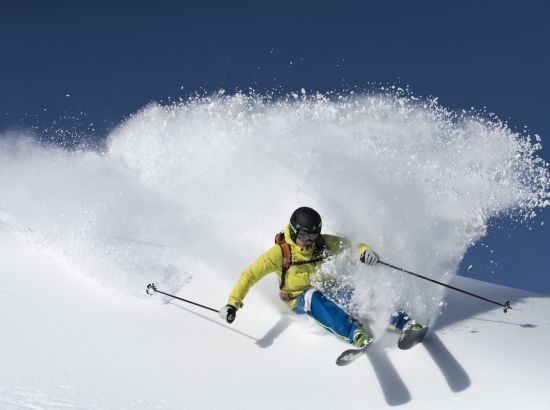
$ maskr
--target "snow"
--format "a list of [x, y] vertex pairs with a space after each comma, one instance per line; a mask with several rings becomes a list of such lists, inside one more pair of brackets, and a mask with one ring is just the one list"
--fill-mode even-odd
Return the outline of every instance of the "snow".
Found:
[[[285, 408], [349, 408], [354, 409], [391, 407], [434, 409], [449, 408], [547, 409], [550, 402], [545, 390], [550, 382], [547, 342], [550, 338], [549, 297], [455, 276], [451, 284], [500, 300], [511, 299], [513, 309], [506, 314], [499, 308], [455, 292], [445, 296], [449, 305], [434, 324], [424, 343], [408, 351], [396, 349], [397, 336], [389, 331], [380, 335], [365, 357], [346, 367], [337, 367], [333, 361], [348, 346], [304, 318], [298, 317], [253, 292], [248, 301], [249, 308], [238, 313], [237, 320], [230, 326], [220, 321], [215, 313], [159, 295], [136, 297], [116, 293], [81, 275], [63, 260], [4, 228], [0, 232], [0, 247], [4, 254], [0, 267], [0, 320], [2, 324], [2, 348], [0, 352], [0, 409], [183, 409], [256, 408], [279, 409], [284, 401]], [[184, 287], [177, 295], [205, 304], [223, 300], [232, 282], [203, 275]]]
[[[276, 100], [265, 96], [215, 94], [168, 106], [153, 104], [134, 114], [109, 135], [104, 152], [47, 145], [23, 131], [0, 135], [0, 318], [2, 325], [0, 357], [0, 409], [91, 409], [348, 408], [518, 408], [528, 400], [531, 409], [550, 407], [543, 390], [550, 382], [547, 370], [548, 297], [454, 276], [467, 248], [484, 236], [491, 218], [512, 212], [519, 222], [548, 204], [548, 166], [537, 157], [538, 146], [495, 119], [490, 121], [473, 113], [455, 114], [437, 104], [400, 93], [387, 95], [342, 95], [332, 98], [319, 94]], [[216, 309], [223, 305], [240, 272], [273, 243], [274, 234], [284, 227], [292, 210], [303, 205], [315, 207], [324, 218], [324, 231], [369, 243], [385, 261], [504, 303], [510, 299], [514, 308], [505, 315], [500, 308], [379, 265], [368, 269], [347, 252], [325, 265], [322, 272], [354, 287], [353, 307], [368, 324], [377, 340], [367, 356], [344, 368], [335, 367], [334, 360], [347, 346], [305, 317], [297, 317], [278, 300], [276, 278], [268, 276], [249, 293], [234, 325], [223, 324], [216, 314], [185, 303], [144, 294], [147, 283], [157, 282], [159, 289]], [[396, 349], [396, 335], [386, 332], [387, 318], [399, 306], [433, 328], [424, 344], [406, 352]]]

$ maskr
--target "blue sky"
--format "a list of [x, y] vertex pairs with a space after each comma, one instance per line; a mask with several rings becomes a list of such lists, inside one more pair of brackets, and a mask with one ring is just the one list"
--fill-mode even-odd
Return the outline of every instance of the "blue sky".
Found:
[[[199, 91], [248, 89], [289, 91], [304, 88], [311, 91], [327, 91], [354, 88], [367, 89], [375, 84], [397, 84], [410, 86], [415, 95], [437, 96], [443, 106], [453, 109], [474, 107], [496, 113], [513, 127], [541, 135], [545, 149], [541, 155], [549, 162], [550, 104], [547, 93], [550, 88], [550, 3], [543, 0], [446, 2], [442, 1], [284, 1], [270, 2], [248, 1], [162, 1], [150, 2], [52, 1], [48, 2], [4, 0], [0, 7], [0, 132], [16, 128], [33, 128], [38, 132], [56, 139], [85, 135], [99, 140], [126, 116], [153, 100], [162, 102]], [[516, 225], [505, 219], [496, 221], [488, 236], [466, 256], [460, 270], [466, 276], [550, 294], [550, 259], [549, 210], [544, 210], [531, 225]], [[64, 137], [55, 131], [60, 129], [71, 131]]]

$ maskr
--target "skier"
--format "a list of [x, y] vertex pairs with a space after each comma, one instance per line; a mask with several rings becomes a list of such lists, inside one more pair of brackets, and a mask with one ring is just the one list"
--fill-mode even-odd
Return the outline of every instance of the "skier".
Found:
[[[341, 237], [321, 233], [322, 221], [318, 212], [308, 207], [302, 207], [295, 210], [285, 231], [276, 235], [276, 244], [259, 257], [251, 266], [244, 270], [229, 296], [227, 304], [220, 309], [219, 316], [231, 324], [235, 319], [237, 310], [243, 307], [243, 300], [252, 286], [269, 273], [276, 272], [280, 289], [279, 296], [281, 300], [287, 303], [288, 307], [298, 314], [307, 314], [323, 327], [339, 337], [360, 348], [369, 344], [374, 340], [361, 324], [320, 291], [312, 286], [311, 277], [328, 257], [340, 253], [347, 245], [348, 241]], [[391, 323], [397, 331], [413, 327], [420, 328], [404, 311], [393, 313]], [[361, 243], [358, 247], [358, 254], [361, 262], [374, 267], [380, 258], [368, 245]]]

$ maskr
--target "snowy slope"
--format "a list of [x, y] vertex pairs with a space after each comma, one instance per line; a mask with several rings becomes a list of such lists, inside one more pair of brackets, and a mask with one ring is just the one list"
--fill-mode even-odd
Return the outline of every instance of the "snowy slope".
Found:
[[[549, 297], [457, 277], [451, 283], [500, 301], [511, 300], [514, 310], [505, 314], [498, 308], [457, 293], [446, 295], [447, 305], [424, 343], [409, 351], [395, 349], [396, 335], [388, 333], [381, 334], [367, 356], [346, 367], [335, 367], [334, 359], [347, 345], [320, 329], [306, 318], [294, 317], [274, 297], [275, 282], [268, 278], [259, 290], [250, 294], [245, 308], [231, 327], [222, 323], [215, 314], [181, 302], [167, 300], [160, 295], [137, 297], [120, 294], [82, 276], [62, 258], [2, 227], [0, 231], [0, 316], [1, 328], [0, 371], [0, 410], [29, 409], [291, 409], [318, 408], [379, 409], [394, 406], [423, 409], [504, 408], [548, 409], [550, 402], [546, 390], [550, 383], [548, 343], [550, 339]], [[232, 282], [204, 272], [182, 288], [179, 295], [216, 308], [224, 301]]]

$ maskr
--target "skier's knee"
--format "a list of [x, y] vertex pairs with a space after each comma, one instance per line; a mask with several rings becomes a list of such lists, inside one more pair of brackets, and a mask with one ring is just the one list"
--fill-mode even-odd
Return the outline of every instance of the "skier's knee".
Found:
[[309, 313], [311, 311], [312, 299], [316, 293], [321, 293], [314, 289], [308, 289], [299, 296], [297, 300], [295, 308], [295, 312], [299, 314]]

